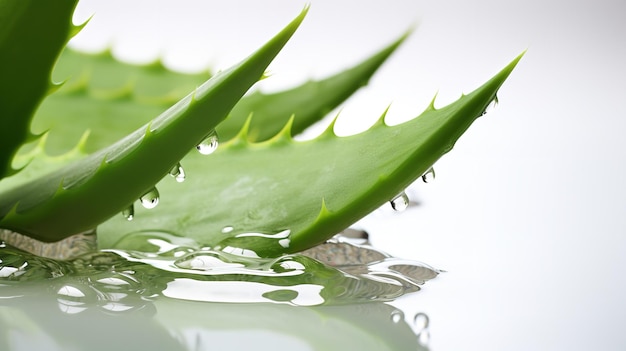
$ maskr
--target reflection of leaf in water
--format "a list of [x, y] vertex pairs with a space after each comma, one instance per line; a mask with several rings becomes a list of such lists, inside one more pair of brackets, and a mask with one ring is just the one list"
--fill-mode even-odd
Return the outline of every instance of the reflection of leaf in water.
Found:
[[352, 230], [348, 232], [351, 237], [347, 237], [342, 234], [336, 236], [325, 243], [302, 252], [302, 254], [313, 258], [328, 265], [335, 267], [346, 273], [368, 278], [379, 277], [384, 277], [403, 282], [407, 288], [418, 290], [418, 285], [424, 284], [428, 280], [435, 278], [441, 271], [433, 268], [423, 263], [416, 261], [398, 259], [369, 245], [367, 238], [367, 233]]
[[[119, 244], [128, 249], [105, 251], [85, 255], [70, 261], [58, 261], [39, 257], [6, 246], [2, 251], [0, 267], [3, 276], [0, 281], [10, 283], [18, 290], [17, 280], [23, 283], [46, 279], [62, 277], [86, 282], [97, 291], [102, 291], [101, 285], [115, 281], [119, 283], [116, 289], [127, 288], [127, 294], [143, 297], [164, 296], [180, 299], [229, 302], [272, 302], [299, 305], [331, 304], [372, 301], [387, 301], [416, 290], [427, 280], [436, 277], [438, 271], [419, 262], [399, 259], [365, 245], [352, 244], [340, 235], [318, 248], [300, 254], [284, 255], [277, 258], [264, 258], [243, 256], [203, 247], [190, 239], [157, 232], [138, 232], [127, 237]], [[103, 303], [111, 302], [107, 293], [97, 293]], [[119, 309], [119, 301], [115, 300]]]
[[8, 230], [0, 228], [0, 240], [7, 242], [15, 247], [41, 257], [50, 258], [54, 258], [60, 260], [66, 260], [75, 258], [86, 253], [95, 251], [97, 248], [97, 240], [95, 230], [91, 230], [68, 237], [59, 241], [48, 243], [42, 242], [27, 236]]
[[[187, 238], [175, 237], [165, 233], [138, 233], [136, 237], [127, 239], [124, 244], [144, 251], [95, 252], [70, 261], [59, 261], [38, 257], [7, 246], [1, 250], [0, 272], [13, 272], [0, 278], [0, 297], [4, 306], [0, 311], [0, 329], [8, 333], [29, 329], [29, 338], [11, 339], [29, 347], [46, 339], [46, 350], [64, 350], [71, 346], [89, 350], [137, 349], [198, 350], [232, 347], [233, 335], [246, 335], [237, 339], [237, 346], [252, 349], [267, 345], [292, 345], [291, 349], [310, 349], [411, 350], [425, 349], [399, 309], [372, 301], [393, 299], [404, 293], [414, 290], [399, 279], [387, 281], [370, 276], [376, 266], [386, 262], [397, 271], [401, 270], [396, 263], [401, 261], [367, 246], [353, 244], [339, 235], [326, 245], [336, 256], [326, 254], [326, 258], [341, 265], [333, 268], [304, 255], [287, 255], [274, 259], [245, 257], [204, 249]], [[225, 304], [188, 301], [163, 296], [171, 283], [181, 279], [207, 285], [204, 290], [211, 290], [211, 284], [237, 283], [235, 292], [251, 292], [244, 284], [266, 284], [270, 289], [264, 294], [255, 297], [271, 304]], [[295, 307], [289, 305], [308, 296], [299, 296], [298, 286], [318, 284], [325, 303], [333, 306]], [[218, 259], [223, 265], [201, 266], [194, 269], [176, 268], [176, 264], [207, 256]], [[0, 350], [11, 350], [10, 345], [2, 345], [9, 338], [1, 337]], [[427, 271], [427, 267], [411, 261], [415, 265], [414, 269]], [[365, 301], [373, 302], [366, 304], [344, 304]], [[346, 273], [351, 268], [358, 274]]]
[[[44, 344], [47, 351], [75, 349], [95, 351], [104, 350], [214, 350], [247, 349], [251, 350], [276, 349], [276, 345], [289, 346], [291, 350], [425, 350], [409, 324], [402, 318], [392, 318], [403, 314], [391, 306], [379, 303], [333, 306], [301, 307], [271, 304], [211, 304], [171, 299], [143, 299], [136, 304], [142, 304], [141, 308], [123, 311], [110, 311], [92, 300], [80, 305], [81, 309], [66, 309], [55, 292], [59, 286], [45, 290], [43, 282], [37, 282], [29, 294], [20, 298], [5, 299], [0, 312], [0, 350], [24, 349], [39, 350]], [[68, 281], [63, 278], [57, 282], [62, 286], [70, 284], [82, 290], [94, 288], [76, 281]]]

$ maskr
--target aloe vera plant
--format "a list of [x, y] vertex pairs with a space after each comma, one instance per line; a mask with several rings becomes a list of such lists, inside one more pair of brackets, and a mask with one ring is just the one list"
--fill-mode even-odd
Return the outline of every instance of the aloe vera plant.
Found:
[[[115, 247], [128, 233], [151, 230], [185, 236], [216, 249], [237, 248], [265, 256], [301, 251], [321, 243], [393, 198], [433, 166], [496, 98], [496, 93], [521, 58], [521, 54], [486, 83], [448, 106], [436, 109], [432, 103], [420, 116], [397, 126], [386, 126], [383, 115], [368, 131], [344, 138], [333, 133], [334, 121], [323, 134], [309, 141], [294, 141], [292, 137], [318, 121], [365, 83], [402, 42], [407, 34], [354, 67], [330, 77], [275, 94], [245, 93], [263, 76], [266, 68], [305, 18], [307, 8], [266, 44], [234, 67], [211, 76], [207, 74], [185, 75], [168, 71], [158, 61], [151, 65], [133, 66], [115, 61], [108, 52], [92, 56], [64, 50], [65, 43], [82, 28], [70, 23], [76, 0], [61, 0], [48, 4], [33, 0], [1, 0], [0, 5], [0, 149], [0, 228], [44, 242], [53, 242], [97, 228], [100, 247]], [[220, 147], [208, 156], [194, 150], [210, 151], [214, 130], [220, 138]], [[138, 198], [148, 209], [132, 207]], [[179, 183], [166, 175], [175, 175]], [[44, 133], [33, 135], [33, 129]]]

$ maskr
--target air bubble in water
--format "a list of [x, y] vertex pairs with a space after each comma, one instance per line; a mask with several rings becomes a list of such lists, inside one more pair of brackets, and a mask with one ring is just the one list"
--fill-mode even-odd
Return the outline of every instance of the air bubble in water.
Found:
[[399, 212], [406, 210], [409, 204], [409, 199], [407, 195], [403, 190], [402, 192], [395, 197], [390, 201], [390, 204], [393, 210]]
[[155, 186], [152, 189], [140, 197], [140, 201], [143, 207], [147, 209], [151, 209], [157, 206], [159, 202], [159, 195], [158, 191]]
[[200, 153], [204, 155], [208, 155], [212, 153], [217, 149], [219, 142], [217, 133], [213, 130], [201, 143], [196, 146], [197, 149]]
[[86, 301], [87, 297], [85, 293], [78, 288], [74, 286], [69, 285], [65, 285], [57, 290], [57, 300], [59, 309], [63, 312], [67, 314], [76, 314], [82, 312], [87, 309], [86, 305]]
[[398, 310], [394, 310], [391, 314], [391, 321], [396, 324], [397, 324], [403, 321], [404, 319], [404, 315], [402, 311]]
[[129, 221], [132, 221], [134, 218], [134, 205], [132, 204], [125, 209], [122, 212], [123, 217]]
[[75, 287], [70, 285], [65, 285], [60, 288], [57, 292], [57, 294], [64, 297], [73, 298], [83, 298], [86, 296], [85, 295], [82, 291]]
[[423, 182], [426, 183], [432, 182], [435, 178], [435, 172], [433, 167], [430, 167], [421, 177]]
[[192, 269], [201, 270], [207, 270], [217, 265], [218, 267], [224, 264], [219, 258], [208, 255], [197, 255], [192, 260], [188, 262], [189, 266], [188, 268]]
[[175, 178], [176, 181], [180, 183], [184, 181], [186, 176], [184, 170], [180, 164], [181, 163], [177, 163], [169, 172], [170, 175]]

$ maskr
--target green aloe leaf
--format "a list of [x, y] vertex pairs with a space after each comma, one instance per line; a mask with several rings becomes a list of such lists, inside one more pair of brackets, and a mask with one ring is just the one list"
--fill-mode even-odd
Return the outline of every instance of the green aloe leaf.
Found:
[[91, 229], [127, 206], [140, 196], [148, 191], [192, 148], [203, 140], [229, 112], [251, 86], [261, 77], [267, 66], [286, 43], [302, 21], [309, 8], [305, 8], [299, 16], [259, 50], [236, 66], [215, 76], [154, 120], [109, 147], [33, 181], [0, 194], [0, 212], [3, 216], [0, 226], [25, 234], [42, 241], [55, 241], [70, 235]]
[[384, 123], [384, 116], [366, 132], [347, 137], [337, 137], [330, 126], [328, 130], [314, 140], [299, 142], [291, 139], [291, 122], [277, 135], [265, 142], [251, 142], [248, 137], [248, 123], [236, 137], [209, 156], [189, 155], [184, 161], [188, 177], [184, 183], [178, 184], [171, 179], [165, 179], [159, 184], [163, 200], [157, 208], [139, 212], [131, 223], [118, 216], [99, 227], [100, 242], [103, 247], [110, 247], [126, 233], [144, 230], [162, 230], [189, 237], [217, 248], [251, 249], [263, 257], [288, 252], [297, 252], [322, 242], [390, 200], [429, 169], [441, 156], [450, 150], [456, 141], [478, 116], [483, 115], [488, 105], [494, 101], [498, 90], [520, 59], [520, 55], [490, 80], [470, 94], [443, 108], [435, 109], [433, 103], [417, 118], [396, 126], [389, 126]]
[[31, 127], [36, 132], [48, 131], [46, 146], [46, 152], [53, 155], [62, 154], [73, 148], [84, 133], [89, 129], [89, 137], [82, 147], [85, 152], [91, 153], [106, 147], [145, 124], [184, 97], [212, 76], [207, 72], [192, 74], [183, 74], [167, 70], [158, 60], [152, 63], [143, 65], [134, 65], [123, 63], [115, 59], [108, 50], [97, 54], [88, 54], [66, 49], [61, 55], [53, 73], [53, 79], [66, 82], [60, 89], [45, 99], [36, 114]]
[[[65, 49], [52, 75], [58, 80], [66, 80], [64, 85], [55, 93], [46, 98], [38, 110], [32, 126], [35, 131], [49, 131], [45, 145], [46, 153], [54, 155], [63, 153], [73, 148], [86, 130], [91, 131], [82, 146], [82, 150], [91, 153], [107, 146], [146, 123], [210, 77], [210, 73], [184, 74], [167, 70], [159, 60], [143, 65], [133, 65], [120, 62], [114, 58], [108, 50], [98, 54], [87, 54]], [[265, 140], [277, 133], [292, 115], [296, 115], [293, 131], [297, 133], [319, 120], [365, 84], [375, 72], [405, 39], [408, 33], [353, 67], [321, 80], [308, 82], [292, 89], [271, 94], [265, 94], [257, 91], [242, 98], [230, 113], [228, 118], [216, 128], [221, 140], [227, 140], [235, 136], [251, 112], [255, 116], [249, 135], [255, 135], [257, 140]], [[89, 116], [84, 118], [76, 118], [76, 116]]]
[[[167, 108], [172, 100], [184, 98], [183, 91], [190, 91], [207, 77], [206, 73], [190, 75], [173, 72], [165, 69], [159, 60], [147, 65], [133, 65], [121, 63], [112, 57], [109, 50], [95, 55], [66, 50], [62, 54], [54, 72], [57, 79], [67, 78], [59, 90], [46, 98], [37, 113], [33, 125], [34, 130], [49, 130], [33, 149], [22, 153], [15, 158], [17, 164], [29, 164], [17, 177], [6, 178], [0, 184], [0, 191], [16, 187], [33, 180], [50, 171], [81, 158], [85, 154], [107, 146], [136, 129]], [[303, 129], [325, 116], [327, 111], [333, 109], [347, 96], [363, 85], [405, 39], [405, 35], [351, 68], [319, 81], [311, 81], [292, 89], [268, 95], [258, 92], [243, 97], [231, 111], [228, 118], [216, 127], [221, 140], [228, 140], [237, 134], [247, 117], [254, 111], [255, 121], [263, 120], [263, 124], [257, 123], [254, 134], [263, 138], [277, 133], [292, 115], [299, 115], [294, 121], [294, 128]]]
[[[332, 126], [314, 141], [296, 142], [290, 137], [320, 119], [364, 83], [403, 40], [405, 36], [357, 66], [332, 77], [277, 94], [254, 93], [242, 99], [245, 93], [262, 75], [267, 66], [290, 37], [306, 14], [306, 10], [265, 46], [238, 65], [212, 78], [158, 117], [133, 131], [129, 129], [145, 123], [196, 81], [201, 75], [185, 76], [168, 72], [159, 63], [138, 67], [116, 63], [105, 53], [76, 65], [81, 56], [69, 52], [63, 55], [69, 67], [83, 67], [40, 111], [34, 130], [54, 129], [34, 148], [21, 154], [21, 165], [32, 161], [23, 173], [0, 181], [0, 227], [10, 229], [42, 241], [55, 241], [99, 226], [101, 247], [115, 247], [126, 234], [139, 231], [160, 231], [186, 236], [216, 248], [253, 251], [262, 257], [300, 251], [322, 242], [394, 197], [426, 171], [446, 152], [495, 98], [499, 88], [518, 62], [521, 55], [476, 91], [443, 108], [436, 110], [432, 104], [420, 117], [396, 126], [387, 126], [383, 117], [367, 132], [348, 137], [337, 137]], [[50, 82], [50, 70], [62, 46], [79, 27], [68, 25], [75, 2], [68, 1], [58, 8], [49, 8], [33, 1], [8, 0], [0, 4], [0, 52], [3, 78], [17, 86], [16, 91], [0, 90], [0, 96], [18, 96], [9, 102], [0, 99], [1, 124], [0, 177], [12, 175], [11, 161], [20, 146], [28, 140], [31, 116], [45, 95], [58, 87]], [[163, 199], [157, 208], [138, 210], [132, 223], [115, 214], [133, 204], [142, 194], [151, 194], [155, 206], [154, 185], [175, 168], [182, 157], [188, 180], [180, 184], [168, 178], [158, 184]], [[210, 157], [188, 152], [215, 128], [229, 141]], [[24, 37], [46, 38], [47, 43], [23, 44]], [[50, 25], [51, 41], [33, 23]], [[20, 62], [17, 75], [7, 67]], [[71, 124], [72, 132], [53, 131]], [[46, 154], [70, 150], [54, 158]], [[86, 139], [85, 130], [91, 127], [93, 136]], [[109, 80], [130, 74], [132, 79]], [[85, 120], [75, 124], [76, 115]], [[85, 158], [83, 154], [99, 149]]]
[[362, 62], [339, 73], [319, 81], [311, 81], [293, 89], [273, 94], [264, 94], [257, 91], [243, 98], [231, 112], [229, 118], [219, 125], [217, 129], [218, 133], [222, 139], [229, 140], [238, 133], [251, 113], [254, 117], [248, 127], [248, 140], [253, 141], [261, 141], [266, 140], [277, 134], [285, 125], [293, 115], [292, 131], [293, 135], [297, 135], [325, 116], [362, 86], [366, 85], [373, 74], [400, 45], [410, 33], [408, 32], [398, 39]]
[[0, 86], [0, 179], [15, 172], [11, 165], [13, 157], [22, 144], [33, 137], [29, 130], [30, 121], [41, 100], [55, 87], [50, 78], [50, 73], [58, 55], [66, 43], [80, 28], [71, 24], [71, 19], [77, 0], [62, 0], [51, 2], [44, 2], [33, 0], [3, 0], [0, 4], [0, 76], [3, 82]]

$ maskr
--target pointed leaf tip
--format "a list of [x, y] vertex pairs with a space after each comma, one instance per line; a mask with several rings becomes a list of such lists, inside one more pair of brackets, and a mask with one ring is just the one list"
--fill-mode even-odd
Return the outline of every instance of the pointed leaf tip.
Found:
[[524, 55], [526, 51], [524, 51], [515, 58], [488, 81], [465, 97], [478, 101], [482, 101], [483, 106], [481, 108], [482, 113], [477, 116], [482, 116], [487, 106], [495, 100], [497, 103], [497, 94], [502, 85], [507, 79], [513, 70]]
[[379, 126], [388, 126], [385, 121], [387, 114], [391, 106], [391, 104], [389, 104], [382, 113], [381, 115], [372, 127]]
[[325, 198], [322, 198], [322, 201], [320, 210], [318, 216], [316, 220], [319, 221], [323, 220], [328, 217], [329, 217], [332, 215], [332, 211], [329, 210], [326, 204]]
[[251, 121], [253, 117], [253, 112], [251, 112], [248, 116], [244, 124], [236, 137], [240, 140], [246, 142], [248, 141], [248, 135], [251, 122]]
[[[308, 12], [310, 6], [307, 4], [303, 9], [298, 16], [297, 16], [286, 26], [263, 47], [266, 48], [272, 47], [277, 44], [274, 42], [278, 41], [283, 43], [281, 46], [288, 41], [295, 32], [302, 22], [306, 16]], [[264, 50], [258, 50], [257, 54], [261, 53]]]
[[159, 55], [152, 61], [140, 66], [146, 69], [154, 71], [168, 71], [168, 70], [163, 61], [163, 56]]
[[90, 129], [87, 129], [82, 135], [75, 147], [74, 149], [78, 152], [82, 152], [86, 153], [85, 148], [87, 141], [91, 132]]
[[501, 71], [506, 72], [507, 77], [513, 70], [517, 65], [524, 55], [526, 54], [527, 50], [525, 50], [521, 53], [508, 64], [508, 65]]
[[[0, 74], [1, 79], [0, 94], [3, 98], [0, 110], [3, 125], [0, 129], [0, 179], [5, 177], [11, 169], [12, 160], [27, 137], [34, 112], [48, 92], [50, 85], [49, 79], [52, 69], [60, 52], [65, 45], [69, 35], [71, 19], [77, 0], [61, 0], [50, 2], [15, 0], [13, 1], [0, 1]], [[20, 97], [15, 99], [9, 97]]]
[[289, 142], [293, 140], [292, 135], [292, 129], [295, 117], [296, 116], [292, 114], [288, 121], [287, 122], [281, 130], [272, 138], [267, 141], [270, 143]]
[[81, 23], [76, 25], [75, 24], [71, 24], [69, 34], [69, 39], [70, 39], [74, 38], [77, 34], [81, 32], [86, 25], [90, 22], [94, 15], [93, 13], [91, 16]]
[[526, 52], [526, 49], [515, 58], [497, 74], [491, 79], [486, 83], [484, 85], [498, 84], [498, 87], [505, 81], [517, 65]]
[[66, 81], [59, 82], [55, 82], [51, 81], [49, 85], [48, 90], [46, 94], [46, 96], [50, 95], [56, 92], [62, 87], [65, 85]]
[[316, 139], [320, 139], [326, 137], [335, 137], [337, 136], [334, 130], [336, 124], [339, 117], [341, 113], [341, 109], [335, 116], [327, 127]]

